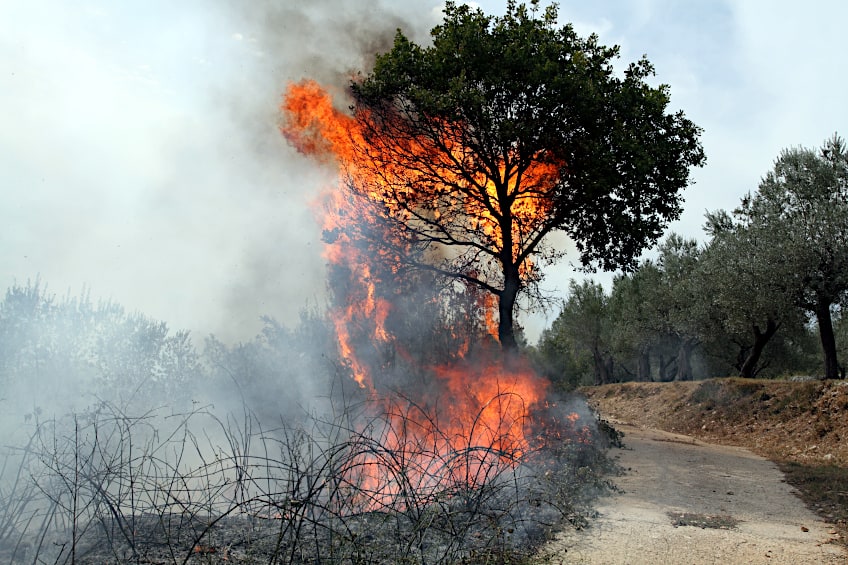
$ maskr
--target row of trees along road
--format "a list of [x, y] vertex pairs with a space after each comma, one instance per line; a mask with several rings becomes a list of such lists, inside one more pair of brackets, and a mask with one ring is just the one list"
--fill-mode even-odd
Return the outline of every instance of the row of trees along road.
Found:
[[720, 210], [706, 213], [706, 244], [671, 233], [660, 245], [655, 258], [642, 261], [634, 272], [616, 277], [609, 292], [593, 281], [573, 283], [561, 314], [542, 335], [534, 354], [554, 379], [572, 370], [574, 385], [583, 382], [603, 383], [624, 379], [649, 380], [686, 380], [698, 376], [725, 376], [731, 374], [749, 377], [811, 372], [829, 379], [845, 375], [838, 360], [848, 334], [848, 316], [843, 315], [848, 293], [848, 150], [843, 139], [834, 134], [819, 150], [800, 148], [784, 149], [755, 192], [742, 197], [740, 206], [731, 212]]

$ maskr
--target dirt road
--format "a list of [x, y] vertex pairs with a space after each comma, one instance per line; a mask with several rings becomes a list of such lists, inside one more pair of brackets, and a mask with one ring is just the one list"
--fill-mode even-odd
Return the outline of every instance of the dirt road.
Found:
[[774, 464], [743, 449], [707, 444], [689, 437], [658, 431], [616, 425], [625, 435], [625, 448], [615, 452], [625, 473], [613, 481], [624, 491], [602, 499], [598, 510], [600, 515], [586, 530], [566, 532], [550, 547], [555, 562], [611, 565], [666, 564], [848, 564], [848, 554], [839, 546], [829, 543], [833, 530], [811, 513], [793, 493]]

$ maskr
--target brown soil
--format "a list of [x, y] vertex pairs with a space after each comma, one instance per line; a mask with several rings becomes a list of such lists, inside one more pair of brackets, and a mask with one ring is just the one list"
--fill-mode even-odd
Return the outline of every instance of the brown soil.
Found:
[[708, 442], [745, 447], [769, 459], [807, 464], [829, 464], [848, 467], [848, 381], [789, 382], [730, 378], [691, 382], [657, 383], [627, 383], [585, 388], [581, 390], [604, 417], [627, 423], [690, 435]]
[[[587, 388], [582, 390], [600, 413], [624, 433], [625, 448], [617, 454], [624, 473], [613, 481], [624, 491], [600, 501], [599, 518], [584, 532], [568, 532], [551, 547], [555, 562], [584, 563], [848, 563], [844, 545], [846, 509], [842, 496], [848, 488], [848, 383], [754, 381], [738, 379], [721, 379], [681, 383], [630, 383]], [[806, 508], [797, 495], [802, 495], [819, 517]]]

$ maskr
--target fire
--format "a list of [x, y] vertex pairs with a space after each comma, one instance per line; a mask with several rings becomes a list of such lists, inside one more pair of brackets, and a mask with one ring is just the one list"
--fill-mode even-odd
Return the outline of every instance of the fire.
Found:
[[[540, 227], [551, 213], [561, 162], [545, 154], [539, 154], [525, 167], [517, 165], [522, 160], [515, 154], [505, 154], [500, 163], [475, 163], [463, 143], [464, 133], [458, 125], [440, 122], [438, 133], [428, 138], [419, 137], [411, 138], [399, 127], [397, 135], [369, 135], [369, 122], [391, 121], [391, 117], [374, 118], [363, 109], [354, 117], [336, 110], [328, 93], [312, 80], [288, 86], [282, 108], [285, 122], [281, 130], [291, 144], [303, 153], [336, 165], [350, 196], [361, 201], [353, 207], [362, 210], [370, 203], [368, 218], [378, 211], [384, 220], [413, 226], [419, 232], [438, 239], [450, 239], [443, 226], [454, 228], [467, 240], [500, 251], [505, 250], [507, 236], [512, 257], [519, 258], [529, 241], [538, 236]], [[537, 277], [536, 267], [528, 256], [519, 263], [520, 275], [526, 280]], [[510, 217], [507, 234], [501, 219]], [[456, 225], [467, 219], [469, 224]]]
[[366, 505], [372, 509], [403, 506], [405, 502], [432, 502], [445, 495], [452, 496], [485, 485], [521, 463], [526, 455], [539, 449], [539, 443], [533, 435], [532, 408], [542, 401], [547, 384], [527, 368], [508, 371], [492, 366], [432, 367], [442, 393], [433, 398], [382, 398], [382, 429], [377, 431], [375, 441], [362, 446], [344, 475], [359, 493], [367, 493]]
[[[524, 433], [531, 407], [544, 399], [547, 383], [535, 375], [528, 366], [509, 371], [500, 366], [482, 366], [478, 368], [466, 366], [433, 368], [437, 377], [454, 400], [450, 405], [449, 412], [453, 420], [448, 423], [448, 429], [453, 431], [458, 440], [470, 446], [489, 446], [499, 453], [519, 457], [531, 447]], [[467, 418], [469, 414], [475, 416], [470, 423]]]
[[[384, 411], [386, 428], [378, 434], [386, 456], [378, 456], [370, 447], [355, 459], [356, 482], [373, 492], [373, 501], [405, 491], [401, 479], [423, 490], [473, 485], [476, 481], [503, 466], [513, 465], [534, 446], [530, 415], [545, 399], [548, 384], [523, 361], [498, 362], [495, 356], [469, 358], [469, 337], [454, 352], [451, 363], [417, 368], [430, 376], [428, 394], [414, 398], [407, 390], [390, 400], [375, 378], [381, 370], [372, 353], [389, 346], [403, 361], [414, 362], [386, 325], [394, 307], [391, 296], [381, 295], [381, 283], [396, 276], [404, 255], [416, 244], [391, 228], [403, 221], [423, 230], [432, 229], [431, 220], [462, 216], [474, 219], [466, 229], [483, 243], [503, 250], [504, 239], [499, 220], [502, 211], [491, 204], [509, 202], [514, 219], [509, 237], [516, 255], [553, 200], [545, 196], [556, 185], [557, 165], [541, 161], [523, 172], [521, 178], [502, 162], [496, 169], [507, 192], [506, 200], [483, 170], [468, 176], [456, 171], [456, 163], [466, 159], [466, 151], [446, 123], [447, 152], [424, 139], [401, 137], [390, 139], [369, 137], [364, 127], [369, 115], [350, 116], [336, 109], [329, 94], [316, 83], [310, 81], [289, 85], [282, 107], [284, 122], [282, 132], [298, 151], [337, 167], [341, 183], [321, 196], [319, 214], [326, 244], [324, 256], [339, 282], [331, 314], [338, 338], [339, 350], [354, 379]], [[495, 294], [467, 289], [482, 317], [481, 325], [491, 337], [499, 335]], [[427, 170], [437, 170], [449, 183], [478, 186], [478, 198], [462, 198], [432, 182]], [[351, 236], [352, 227], [376, 235], [384, 245], [377, 249], [368, 248]], [[535, 266], [526, 258], [518, 268], [523, 277], [533, 278]]]

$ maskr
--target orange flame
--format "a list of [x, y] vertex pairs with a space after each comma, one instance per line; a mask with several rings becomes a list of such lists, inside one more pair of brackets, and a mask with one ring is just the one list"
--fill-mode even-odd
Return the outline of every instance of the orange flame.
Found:
[[[376, 291], [384, 275], [373, 268], [373, 257], [348, 235], [354, 223], [373, 230], [402, 253], [406, 243], [373, 213], [376, 208], [391, 219], [413, 223], [459, 211], [472, 220], [468, 230], [500, 250], [504, 244], [493, 202], [499, 201], [495, 185], [482, 172], [463, 177], [453, 172], [452, 160], [461, 160], [466, 149], [449, 141], [446, 153], [422, 139], [367, 139], [361, 122], [369, 116], [352, 117], [335, 109], [328, 93], [313, 81], [289, 85], [282, 107], [284, 117], [283, 134], [297, 150], [337, 167], [342, 182], [338, 189], [324, 192], [320, 214], [326, 244], [325, 259], [344, 271], [347, 285], [331, 313], [341, 354], [348, 364], [353, 379], [376, 398], [374, 369], [361, 355], [362, 334], [370, 345], [391, 344], [403, 354], [403, 348], [385, 327], [393, 304]], [[406, 398], [408, 406], [385, 400], [386, 425], [381, 442], [391, 457], [382, 457], [367, 449], [355, 460], [357, 483], [372, 490], [373, 501], [395, 496], [404, 489], [397, 477], [423, 488], [445, 487], [451, 484], [475, 485], [475, 481], [504, 465], [512, 465], [532, 447], [528, 430], [531, 409], [544, 400], [548, 383], [518, 360], [508, 367], [493, 360], [432, 367], [428, 371], [439, 393], [429, 398]], [[521, 178], [501, 164], [498, 170], [508, 193], [514, 218], [511, 237], [515, 254], [538, 220], [548, 214], [557, 170], [554, 164], [538, 162], [523, 172]], [[429, 181], [419, 167], [424, 163], [451, 183], [479, 185], [479, 198], [460, 198]], [[496, 296], [479, 290], [473, 296], [487, 332], [494, 338], [498, 335]], [[534, 265], [527, 259], [519, 266], [522, 276], [533, 277]], [[420, 209], [412, 210], [395, 196], [401, 190], [405, 200], [420, 202]], [[453, 358], [464, 359], [469, 349], [465, 342]], [[399, 459], [405, 466], [403, 473], [392, 471]], [[419, 454], [416, 461], [406, 460], [412, 453]], [[411, 158], [419, 165], [410, 167]]]
[[[465, 134], [458, 125], [440, 122], [441, 133], [437, 140], [420, 137], [378, 135], [370, 136], [366, 133], [371, 115], [362, 109], [355, 118], [334, 109], [330, 94], [313, 80], [289, 85], [282, 107], [284, 118], [283, 134], [300, 152], [337, 165], [348, 189], [358, 197], [373, 204], [371, 210], [381, 210], [387, 217], [432, 234], [434, 224], [445, 223], [443, 218], [466, 219], [471, 223], [462, 227], [464, 235], [472, 234], [484, 246], [499, 251], [504, 250], [504, 236], [509, 234], [513, 258], [518, 256], [551, 212], [561, 164], [539, 153], [525, 168], [516, 167], [517, 155], [507, 154], [500, 162], [489, 166], [466, 166], [471, 158], [462, 143]], [[536, 267], [527, 257], [519, 265], [520, 274], [527, 280], [536, 276]], [[501, 217], [511, 217], [508, 234], [503, 233]], [[420, 203], [414, 210], [407, 205], [410, 201]]]

